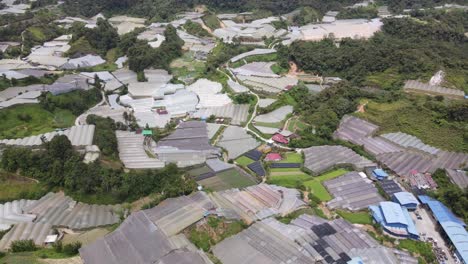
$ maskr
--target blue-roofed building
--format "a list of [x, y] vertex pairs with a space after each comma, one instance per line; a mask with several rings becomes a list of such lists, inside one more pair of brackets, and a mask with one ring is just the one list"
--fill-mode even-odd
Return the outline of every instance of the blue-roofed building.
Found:
[[372, 174], [373, 176], [379, 180], [382, 180], [387, 178], [388, 176], [388, 174], [382, 169], [375, 169]]
[[415, 196], [411, 193], [402, 191], [403, 192], [398, 192], [393, 195], [392, 200], [397, 203], [411, 211], [416, 210], [420, 203], [419, 202]]
[[432, 213], [432, 214], [438, 225], [439, 231], [446, 240], [461, 262], [461, 263], [468, 264], [468, 233], [466, 230], [466, 224], [462, 220], [458, 218], [452, 213], [450, 209], [446, 207], [443, 203], [428, 196], [424, 195], [417, 196], [423, 205], [424, 204]]
[[395, 236], [400, 237], [406, 238], [419, 239], [419, 234], [413, 221], [406, 208], [401, 206], [397, 203], [386, 201], [381, 203], [378, 205], [374, 205], [369, 207], [374, 220], [381, 225], [384, 230], [388, 233]]

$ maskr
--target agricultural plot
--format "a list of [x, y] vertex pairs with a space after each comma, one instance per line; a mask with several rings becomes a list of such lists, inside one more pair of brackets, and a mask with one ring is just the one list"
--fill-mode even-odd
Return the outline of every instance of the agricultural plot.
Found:
[[349, 165], [353, 167], [358, 170], [371, 166], [375, 166], [376, 164], [366, 158], [361, 156], [350, 149], [342, 146], [318, 146], [305, 149], [304, 148], [305, 162], [304, 166], [313, 173], [317, 174], [328, 170], [334, 167], [339, 166]]
[[310, 189], [311, 193], [312, 193], [322, 201], [329, 201], [333, 198], [327, 190], [323, 185], [322, 182], [328, 180], [338, 177], [346, 173], [347, 173], [347, 171], [343, 169], [339, 169], [322, 175], [317, 177], [313, 177], [313, 179], [305, 182], [303, 183], [306, 187]]
[[76, 117], [72, 113], [71, 111], [67, 110], [56, 109], [55, 111], [51, 112], [44, 110], [40, 105], [18, 105], [13, 107], [0, 110], [0, 138], [20, 138], [44, 133], [52, 131], [57, 128], [63, 128], [72, 126]]
[[240, 157], [235, 160], [237, 164], [239, 164], [241, 166], [246, 166], [254, 162], [255, 162], [255, 161], [245, 156], [242, 156]]
[[205, 179], [196, 182], [199, 184], [210, 190], [216, 191], [220, 191], [229, 189], [234, 188], [242, 188], [256, 184], [256, 181], [252, 177], [247, 175], [248, 174], [243, 173], [237, 169], [231, 169], [229, 170], [215, 174], [215, 176]]

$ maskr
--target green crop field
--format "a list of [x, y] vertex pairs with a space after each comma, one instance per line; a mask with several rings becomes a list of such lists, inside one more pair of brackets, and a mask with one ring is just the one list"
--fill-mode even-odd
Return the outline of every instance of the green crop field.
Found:
[[244, 166], [245, 167], [250, 164], [254, 162], [253, 160], [247, 157], [243, 156], [242, 156], [238, 158], [234, 161], [241, 166]]
[[19, 138], [50, 132], [57, 128], [62, 128], [69, 127], [73, 125], [76, 117], [68, 110], [57, 109], [52, 113], [45, 110], [38, 104], [28, 104], [24, 105], [20, 105], [0, 110], [0, 138]]
[[363, 224], [372, 225], [372, 218], [369, 212], [350, 212], [339, 210], [336, 213], [346, 220], [352, 223], [359, 224]]
[[307, 181], [303, 183], [306, 187], [310, 189], [310, 191], [322, 201], [329, 201], [333, 198], [323, 185], [322, 182], [328, 180], [335, 178], [344, 174], [348, 172], [347, 171], [343, 169], [338, 169], [314, 178], [311, 180]]
[[303, 163], [303, 161], [302, 154], [294, 152], [288, 152], [283, 155], [284, 159], [279, 162], [281, 163]]
[[217, 178], [218, 177], [232, 188], [240, 188], [250, 186], [256, 184], [256, 183], [253, 179], [241, 174], [237, 170], [233, 169], [226, 171], [217, 174]]
[[312, 176], [305, 174], [301, 172], [296, 173], [298, 174], [280, 175], [270, 175], [268, 181], [269, 184], [272, 184], [285, 187], [292, 188], [296, 188], [299, 182], [300, 185], [301, 183], [309, 180], [312, 179]]

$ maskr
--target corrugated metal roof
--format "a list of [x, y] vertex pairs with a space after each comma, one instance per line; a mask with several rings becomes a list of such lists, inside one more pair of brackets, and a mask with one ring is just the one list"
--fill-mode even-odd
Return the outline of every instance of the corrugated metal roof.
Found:
[[443, 203], [428, 196], [424, 195], [417, 196], [422, 203], [428, 205], [431, 210], [434, 217], [440, 224], [452, 243], [455, 247], [459, 255], [464, 263], [468, 263], [468, 233], [465, 228], [466, 224], [461, 220], [454, 215]]
[[399, 193], [395, 193], [394, 196], [398, 201], [401, 205], [414, 204], [419, 205], [419, 202], [413, 194], [408, 192], [397, 192]]
[[388, 202], [381, 202], [380, 205], [384, 218], [385, 216], [385, 221], [389, 224], [401, 224], [406, 225], [406, 219], [403, 213], [401, 206], [396, 203], [386, 201]]

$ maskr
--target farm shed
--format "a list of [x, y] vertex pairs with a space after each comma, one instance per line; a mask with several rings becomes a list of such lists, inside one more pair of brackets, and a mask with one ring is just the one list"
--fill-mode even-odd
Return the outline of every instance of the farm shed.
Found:
[[375, 221], [381, 225], [385, 231], [395, 236], [400, 237], [407, 237], [415, 239], [419, 239], [419, 234], [413, 221], [406, 208], [401, 206], [397, 203], [385, 201], [380, 203], [379, 205], [371, 206], [369, 208]]
[[416, 210], [419, 205], [419, 202], [415, 196], [411, 193], [402, 191], [403, 192], [398, 192], [393, 195], [392, 200], [397, 203], [406, 208], [409, 210]]

